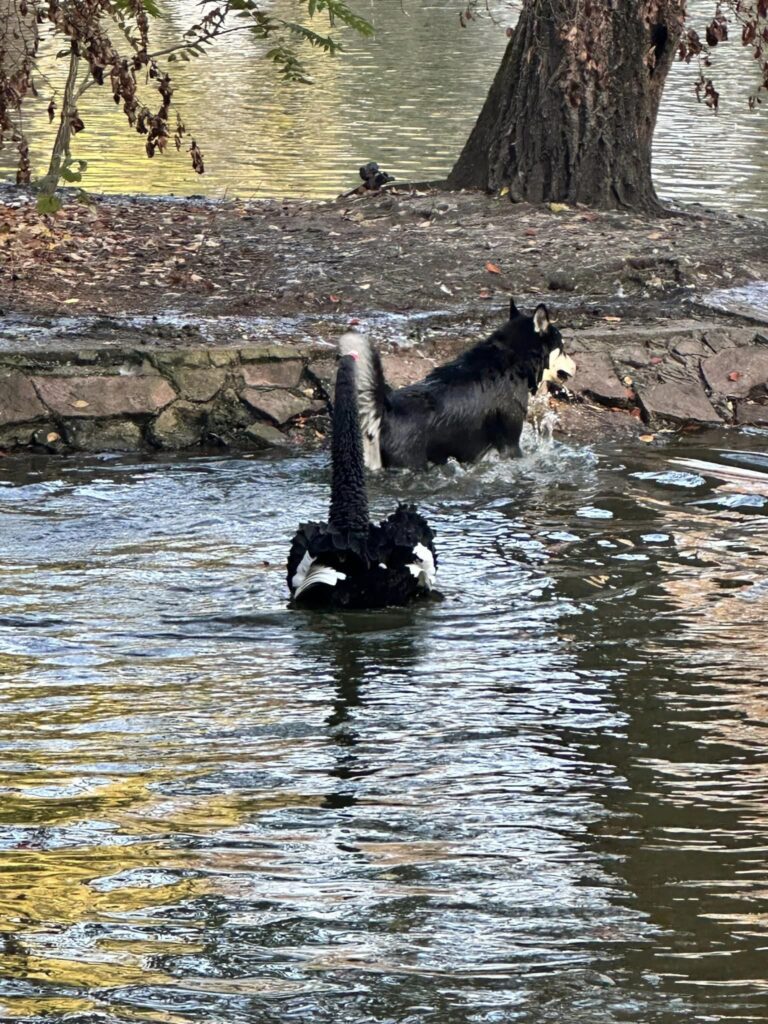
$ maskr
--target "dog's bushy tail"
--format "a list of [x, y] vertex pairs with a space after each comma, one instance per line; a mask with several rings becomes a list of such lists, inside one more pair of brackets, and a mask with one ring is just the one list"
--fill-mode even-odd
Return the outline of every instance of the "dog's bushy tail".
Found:
[[382, 419], [385, 413], [389, 388], [384, 377], [380, 356], [370, 341], [364, 336], [354, 333], [346, 333], [339, 340], [339, 349], [341, 356], [352, 355], [356, 358], [356, 375], [359, 419], [363, 441], [363, 451], [365, 464], [368, 469], [377, 470], [382, 468], [380, 441]]

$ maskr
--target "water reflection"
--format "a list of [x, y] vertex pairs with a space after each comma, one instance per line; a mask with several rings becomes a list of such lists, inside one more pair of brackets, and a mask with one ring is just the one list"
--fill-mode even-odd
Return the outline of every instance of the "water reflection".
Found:
[[[646, 946], [627, 946], [621, 954], [626, 974], [670, 995], [669, 1016], [708, 1014], [713, 1019], [761, 1019], [766, 987], [759, 964], [765, 940], [766, 777], [763, 738], [765, 709], [761, 694], [766, 645], [758, 611], [768, 559], [768, 521], [762, 516], [712, 509], [704, 479], [690, 483], [698, 498], [681, 503], [658, 492], [680, 483], [670, 472], [633, 473], [663, 485], [654, 493], [635, 492], [632, 497], [655, 516], [656, 538], [671, 542], [657, 552], [624, 614], [611, 603], [599, 605], [578, 648], [581, 664], [595, 672], [617, 662], [621, 670], [614, 674], [616, 699], [628, 714], [623, 735], [596, 735], [593, 756], [599, 764], [609, 763], [626, 782], [606, 795], [607, 819], [593, 830], [597, 848], [626, 885], [628, 904], [640, 911], [651, 927]], [[739, 452], [720, 452], [719, 457], [739, 460]]]
[[760, 508], [719, 506], [718, 481], [678, 470], [680, 454], [755, 466], [765, 439], [755, 432], [624, 452], [538, 442], [521, 462], [388, 475], [371, 482], [372, 512], [391, 507], [393, 495], [418, 501], [437, 528], [443, 603], [389, 613], [320, 618], [287, 611], [282, 559], [296, 519], [321, 515], [328, 495], [325, 457], [272, 458], [5, 460], [0, 467], [0, 918], [5, 949], [0, 977], [0, 1016], [12, 1020], [203, 1021], [491, 1022], [734, 1019], [759, 1017], [764, 1000], [766, 798], [761, 601], [768, 557], [768, 519]]
[[[84, 184], [94, 191], [256, 196], [333, 196], [359, 182], [357, 167], [372, 158], [401, 180], [442, 179], [451, 168], [478, 114], [507, 42], [504, 28], [515, 20], [518, 4], [489, 0], [486, 8], [492, 15], [463, 30], [458, 25], [457, 7], [449, 0], [370, 0], [353, 6], [376, 25], [376, 38], [366, 41], [343, 29], [336, 31], [347, 51], [336, 59], [310, 53], [307, 60], [317, 84], [313, 88], [278, 82], [268, 63], [260, 59], [264, 46], [239, 35], [224, 36], [205, 61], [173, 65], [181, 116], [205, 152], [207, 173], [196, 177], [185, 155], [170, 154], [146, 161], [141, 136], [128, 132], [108, 93], [94, 88], [86, 94], [80, 110], [88, 129], [75, 139], [76, 155], [90, 161]], [[750, 113], [745, 99], [756, 84], [754, 60], [736, 41], [717, 48], [712, 72], [721, 94], [721, 112], [715, 118], [693, 94], [694, 66], [674, 65], [662, 105], [654, 146], [654, 172], [661, 195], [752, 212], [768, 212], [765, 172], [768, 158], [765, 105]], [[196, 0], [164, 0], [165, 19], [152, 23], [157, 47], [171, 46], [200, 14]], [[49, 93], [42, 87], [30, 136], [33, 166], [42, 168], [53, 133], [46, 112]], [[712, 0], [690, 0], [693, 23], [701, 30], [712, 13]], [[291, 20], [297, 15], [293, 0], [273, 0], [272, 9]], [[41, 70], [57, 81], [56, 63], [50, 53]], [[9, 168], [10, 154], [2, 150], [0, 168]]]

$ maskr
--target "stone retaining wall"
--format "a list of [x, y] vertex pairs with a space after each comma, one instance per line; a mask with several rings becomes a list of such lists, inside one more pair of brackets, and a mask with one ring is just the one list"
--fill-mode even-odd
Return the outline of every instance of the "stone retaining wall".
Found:
[[[203, 445], [256, 449], [321, 438], [326, 430], [336, 353], [331, 345], [240, 347], [192, 347], [159, 348], [99, 347], [62, 351], [0, 352], [0, 449], [40, 448], [51, 451], [88, 450], [188, 449]], [[603, 327], [570, 335], [566, 342], [578, 365], [572, 393], [584, 403], [620, 414], [627, 427], [755, 425], [768, 426], [768, 336], [759, 329], [682, 321], [676, 324], [632, 329]], [[420, 378], [434, 365], [466, 346], [465, 341], [384, 354], [385, 373], [395, 386]]]
[[586, 332], [574, 339], [570, 347], [578, 367], [572, 388], [578, 395], [614, 409], [626, 409], [649, 426], [704, 427], [734, 425], [768, 425], [768, 334], [759, 328], [727, 326], [718, 323], [704, 324], [693, 321], [631, 331], [621, 330]]
[[9, 449], [34, 446], [53, 449], [133, 451], [145, 448], [182, 449], [208, 444], [245, 448], [260, 448], [286, 443], [288, 433], [327, 413], [329, 388], [334, 366], [332, 349], [311, 347], [205, 348], [198, 347], [148, 351], [110, 348], [64, 352], [0, 353], [0, 448]]

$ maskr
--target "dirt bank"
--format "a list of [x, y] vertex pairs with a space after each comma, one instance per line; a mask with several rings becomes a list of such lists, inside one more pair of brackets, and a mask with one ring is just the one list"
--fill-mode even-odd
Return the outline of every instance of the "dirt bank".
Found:
[[323, 432], [334, 337], [350, 323], [371, 332], [389, 353], [388, 372], [395, 383], [419, 377], [432, 365], [479, 337], [502, 318], [510, 292], [523, 308], [545, 300], [557, 318], [580, 368], [573, 389], [578, 402], [560, 408], [563, 430], [594, 431], [594, 410], [602, 410], [602, 429], [642, 432], [661, 426], [768, 423], [768, 338], [760, 325], [761, 314], [713, 291], [768, 280], [768, 223], [693, 209], [656, 221], [579, 209], [536, 209], [476, 193], [395, 191], [328, 202], [164, 200], [129, 197], [67, 202], [55, 217], [39, 217], [28, 197], [10, 190], [0, 193], [0, 307], [0, 445], [10, 448], [32, 442], [77, 447], [184, 447], [211, 442], [238, 446], [320, 438]]

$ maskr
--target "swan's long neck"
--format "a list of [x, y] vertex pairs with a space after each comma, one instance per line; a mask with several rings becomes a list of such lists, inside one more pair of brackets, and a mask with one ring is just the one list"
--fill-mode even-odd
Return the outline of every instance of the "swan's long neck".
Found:
[[368, 504], [365, 484], [362, 440], [358, 415], [355, 354], [349, 354], [340, 359], [336, 380], [332, 427], [332, 482], [329, 526], [341, 530], [366, 531], [369, 525]]

